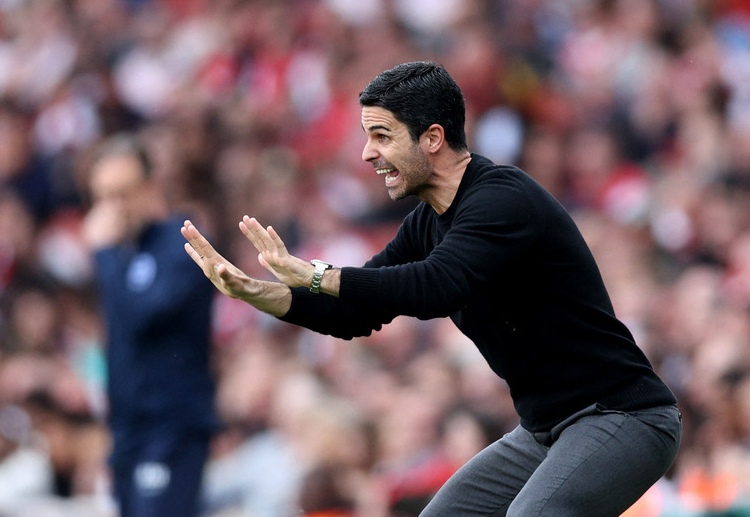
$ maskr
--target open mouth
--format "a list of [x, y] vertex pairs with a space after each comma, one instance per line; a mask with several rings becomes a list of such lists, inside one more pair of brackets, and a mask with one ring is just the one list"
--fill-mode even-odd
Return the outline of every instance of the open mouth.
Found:
[[394, 168], [377, 168], [375, 172], [379, 175], [385, 175], [385, 180], [386, 186], [389, 186], [395, 182], [399, 176], [399, 171]]

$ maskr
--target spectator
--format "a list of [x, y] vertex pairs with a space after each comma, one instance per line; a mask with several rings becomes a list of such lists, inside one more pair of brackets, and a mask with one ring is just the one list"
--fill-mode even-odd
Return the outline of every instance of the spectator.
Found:
[[121, 517], [143, 517], [150, 515], [185, 517], [199, 515], [198, 501], [204, 465], [207, 458], [210, 440], [217, 424], [213, 408], [214, 384], [210, 369], [210, 339], [212, 294], [175, 251], [180, 251], [175, 234], [179, 218], [171, 216], [158, 183], [152, 175], [148, 156], [136, 138], [126, 135], [117, 135], [105, 143], [91, 167], [90, 186], [93, 204], [85, 222], [85, 236], [94, 256], [102, 306], [107, 330], [106, 349], [108, 369], [109, 422], [114, 437], [111, 459], [115, 494]]
[[52, 464], [33, 428], [30, 417], [21, 406], [7, 404], [0, 407], [0, 514], [5, 515], [14, 515], [36, 499], [50, 496], [53, 492], [53, 471]]

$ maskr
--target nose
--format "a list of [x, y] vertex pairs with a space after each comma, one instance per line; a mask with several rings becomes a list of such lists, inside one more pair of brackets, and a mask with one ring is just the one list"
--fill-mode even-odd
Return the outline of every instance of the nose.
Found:
[[362, 160], [366, 162], [370, 162], [375, 160], [377, 158], [378, 154], [374, 147], [371, 143], [371, 139], [368, 139], [364, 146], [362, 153]]

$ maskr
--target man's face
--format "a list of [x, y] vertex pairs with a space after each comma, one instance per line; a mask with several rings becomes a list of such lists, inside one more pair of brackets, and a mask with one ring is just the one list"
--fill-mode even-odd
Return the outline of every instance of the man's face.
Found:
[[391, 112], [383, 108], [364, 106], [362, 110], [361, 120], [367, 139], [362, 156], [363, 160], [371, 163], [378, 174], [383, 175], [390, 196], [394, 201], [410, 195], [420, 196], [430, 185], [432, 174], [432, 167], [419, 142], [414, 142], [410, 137], [407, 126], [396, 119]]
[[127, 235], [134, 236], [139, 232], [149, 217], [150, 211], [149, 182], [143, 173], [141, 163], [135, 156], [124, 154], [103, 157], [93, 167], [90, 179], [90, 190], [95, 205], [104, 206], [116, 214], [120, 224], [125, 226]]

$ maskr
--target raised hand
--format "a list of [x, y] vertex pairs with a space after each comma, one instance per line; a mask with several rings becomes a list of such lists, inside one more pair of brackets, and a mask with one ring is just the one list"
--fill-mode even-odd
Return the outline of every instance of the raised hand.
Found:
[[186, 239], [185, 250], [192, 259], [203, 271], [220, 292], [230, 297], [242, 300], [265, 312], [277, 316], [284, 315], [289, 309], [291, 305], [291, 292], [287, 286], [280, 283], [263, 281], [250, 277], [217, 252], [209, 242], [190, 221], [186, 220], [181, 230], [182, 235]]
[[312, 281], [313, 266], [308, 262], [291, 255], [280, 237], [271, 226], [264, 228], [256, 219], [245, 215], [239, 225], [241, 231], [254, 246], [259, 253], [258, 258], [259, 263], [279, 280], [290, 287], [304, 286], [309, 287]]
[[231, 297], [243, 299], [248, 288], [248, 284], [252, 279], [217, 252], [209, 242], [190, 221], [186, 220], [181, 230], [183, 237], [188, 241], [185, 245], [185, 249], [188, 254], [204, 273], [222, 293]]

